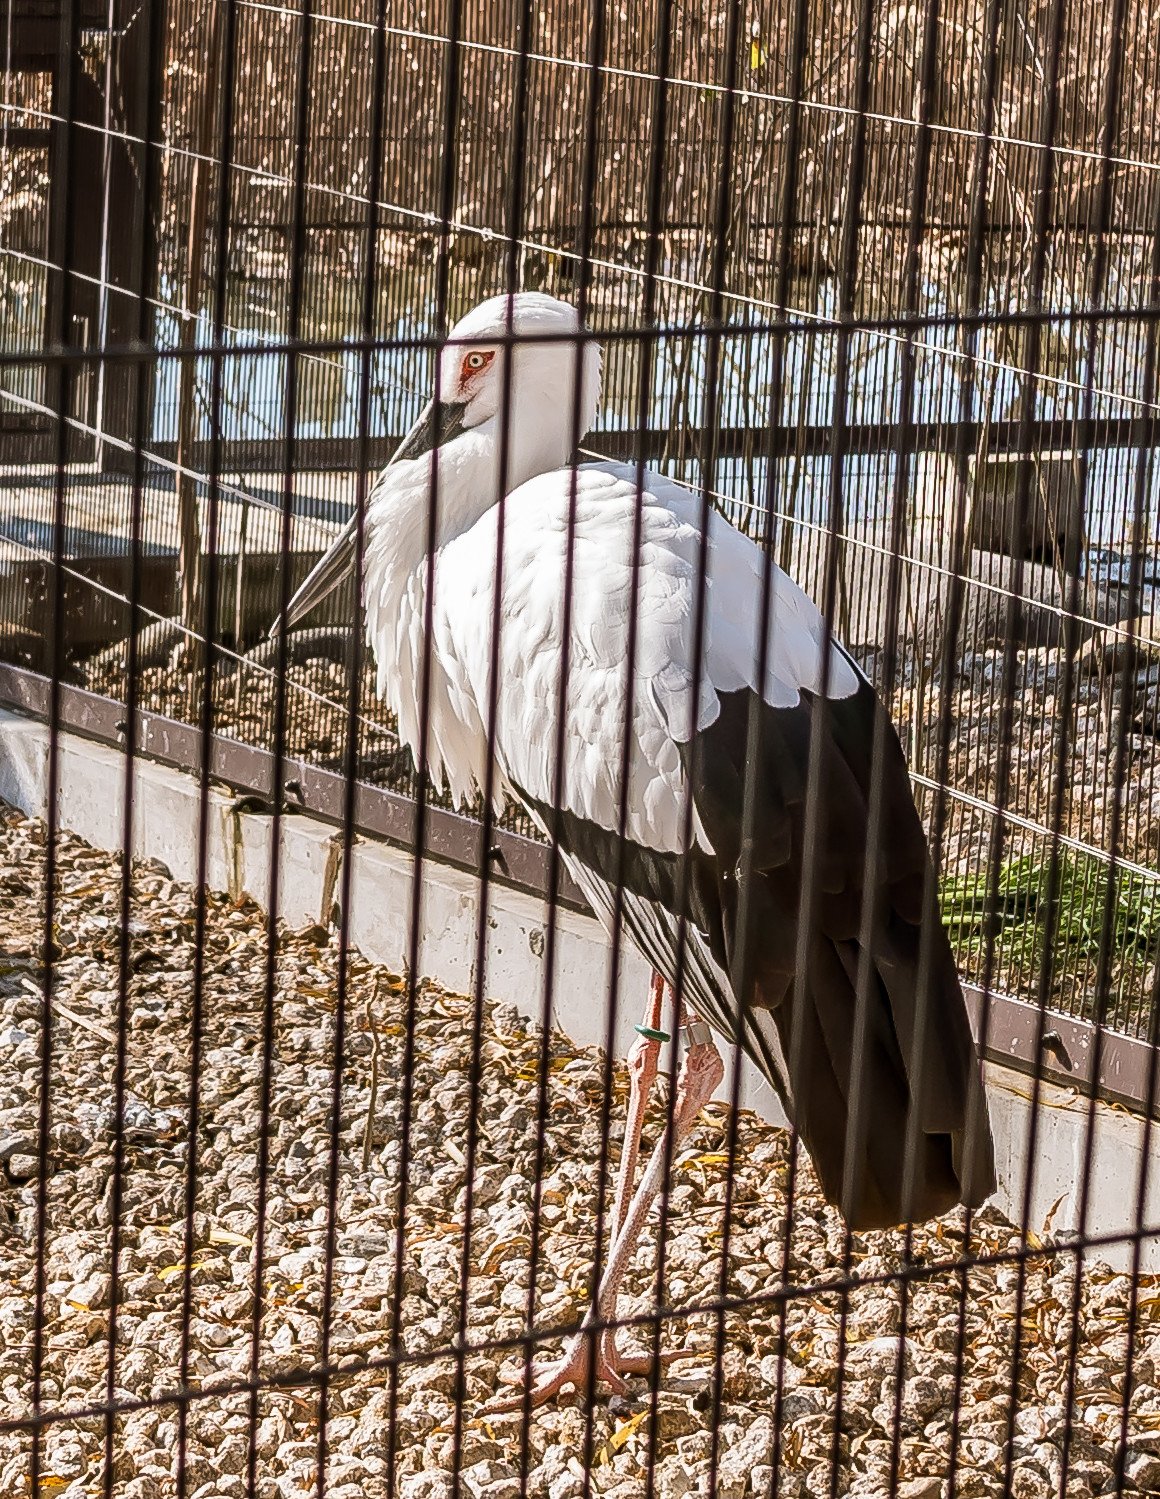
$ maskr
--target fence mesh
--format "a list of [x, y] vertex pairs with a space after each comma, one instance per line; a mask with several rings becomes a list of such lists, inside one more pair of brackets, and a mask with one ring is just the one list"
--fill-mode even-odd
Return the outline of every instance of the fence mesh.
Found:
[[[1160, 1491], [1160, 1359], [1151, 1178], [1160, 932], [1156, 432], [1158, 14], [1153, 4], [842, 2], [260, 4], [258, 0], [0, 0], [0, 705], [0, 793], [14, 806], [0, 837], [0, 1239], [0, 1490], [17, 1494], [454, 1494], [1076, 1495]], [[829, 1181], [802, 1090], [802, 1020], [784, 1033], [791, 1126], [721, 1014], [713, 1020], [729, 1072], [691, 1134], [676, 1140], [682, 1092], [663, 1080], [645, 1123], [664, 1186], [612, 1323], [660, 1360], [611, 1399], [597, 1360], [629, 1089], [620, 1066], [654, 963], [688, 1009], [702, 980], [746, 994], [787, 901], [795, 914], [783, 1015], [812, 994], [844, 807], [826, 756], [850, 753], [839, 679], [852, 666], [872, 684], [898, 733], [929, 852], [915, 993], [932, 994], [945, 929], [986, 1073], [999, 1176], [995, 1200], [886, 1232], [859, 1227], [857, 1167]], [[431, 397], [449, 403], [447, 331], [487, 296], [542, 291], [579, 309], [571, 365], [603, 353], [598, 415], [567, 385], [570, 454], [628, 468], [642, 515], [647, 468], [691, 527], [686, 631], [669, 663], [695, 701], [783, 667], [820, 703], [794, 768], [798, 872], [763, 919], [753, 884], [771, 753], [755, 707], [742, 724], [733, 820], [708, 831], [728, 754], [708, 717], [665, 741], [682, 789], [668, 814], [636, 788], [651, 751], [629, 734], [591, 777], [611, 810], [582, 849], [568, 817], [622, 699], [591, 686], [602, 626], [665, 565], [652, 546], [605, 558], [609, 612], [589, 639], [573, 477], [561, 568], [521, 553], [520, 521], [445, 607], [433, 571], [457, 502], [454, 470], [433, 469], [411, 594], [394, 593], [380, 511], [400, 471], [385, 467]], [[904, 1062], [910, 1099], [940, 1088], [936, 999], [875, 1033], [875, 998], [905, 961], [873, 944], [910, 826], [888, 791], [892, 731], [869, 735], [845, 856], [865, 862], [840, 941], [851, 1004], [820, 1030], [843, 1096], [846, 1161], [884, 1128], [875, 1046]], [[497, 1414], [498, 1373], [581, 1328], [591, 1349], [575, 1397]], [[538, 341], [513, 325], [489, 332], [497, 471], [519, 471], [529, 426], [518, 369]], [[353, 515], [355, 556], [387, 591], [367, 612], [353, 572], [293, 631], [275, 625]], [[822, 611], [818, 677], [787, 661], [771, 565], [793, 578]], [[713, 514], [747, 536], [761, 584], [747, 594], [703, 541]], [[469, 598], [499, 573], [524, 604], [484, 619], [489, 642], [471, 656]], [[474, 744], [465, 796], [437, 773], [451, 758], [447, 712]], [[529, 739], [553, 769], [539, 798], [517, 784]], [[157, 760], [185, 774], [180, 815], [142, 768]], [[625, 673], [629, 709], [670, 689]], [[559, 710], [571, 690], [590, 692], [587, 728]], [[653, 638], [628, 605], [626, 656]], [[390, 664], [407, 638], [420, 642], [413, 677]], [[729, 919], [710, 934], [700, 877]], [[449, 637], [463, 676], [442, 699]], [[666, 1009], [662, 1073], [680, 1061]], [[319, 876], [307, 911], [298, 866]]]

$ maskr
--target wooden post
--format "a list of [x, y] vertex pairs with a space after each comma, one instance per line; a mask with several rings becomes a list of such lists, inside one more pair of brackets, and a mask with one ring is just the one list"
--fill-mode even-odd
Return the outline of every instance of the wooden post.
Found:
[[[242, 503], [239, 532], [235, 557], [234, 638], [234, 650], [239, 656], [244, 652], [244, 568], [247, 551], [250, 503], [247, 497]], [[234, 679], [234, 710], [236, 719], [241, 716], [244, 666], [235, 662]]]
[[[204, 278], [204, 261], [210, 185], [209, 160], [213, 149], [218, 101], [218, 73], [222, 42], [223, 5], [214, 0], [208, 41], [203, 91], [198, 120], [190, 192], [190, 211], [186, 259], [185, 295], [178, 342], [179, 348], [190, 353], [179, 362], [176, 494], [177, 498], [179, 542], [178, 580], [180, 621], [188, 630], [199, 631], [202, 623], [202, 544], [195, 478], [192, 471], [195, 433], [197, 365], [195, 352], [197, 320]], [[226, 254], [226, 226], [218, 225], [218, 256]]]

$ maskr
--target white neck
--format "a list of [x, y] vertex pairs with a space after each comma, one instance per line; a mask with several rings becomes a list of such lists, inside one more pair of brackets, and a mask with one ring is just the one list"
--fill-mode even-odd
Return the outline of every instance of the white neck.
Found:
[[[459, 436], [438, 451], [437, 477], [433, 483], [433, 455], [392, 465], [384, 471], [368, 502], [363, 582], [368, 638], [375, 653], [379, 691], [397, 711], [401, 737], [416, 750], [419, 726], [415, 720], [420, 664], [426, 645], [423, 628], [432, 502], [436, 509], [435, 553], [471, 527], [500, 499], [500, 458], [497, 423], [490, 420]], [[507, 493], [537, 474], [562, 465], [567, 457], [544, 441], [544, 430], [533, 425], [526, 430], [539, 436], [509, 442], [505, 488]]]
[[[457, 537], [469, 531], [502, 497], [535, 477], [568, 465], [577, 425], [583, 434], [594, 420], [599, 391], [600, 359], [594, 343], [586, 347], [582, 364], [552, 345], [530, 345], [519, 353], [503, 406], [513, 414], [505, 444], [499, 417], [486, 418], [454, 438], [433, 455], [389, 465], [380, 478], [368, 503], [363, 581], [368, 635], [377, 664], [378, 692], [396, 710], [400, 737], [418, 758], [422, 665], [433, 644], [425, 632], [429, 550], [433, 542], [436, 555]], [[468, 794], [483, 739], [472, 727], [459, 721], [437, 659], [432, 660], [429, 763], [438, 783], [445, 767], [457, 797]], [[482, 576], [496, 559], [478, 558]], [[577, 374], [582, 379], [577, 412]]]
[[[501, 492], [501, 447], [499, 423], [493, 418], [462, 434], [433, 454], [387, 467], [371, 494], [368, 506], [365, 575], [368, 596], [390, 576], [397, 579], [410, 575], [426, 556], [430, 537], [431, 506], [436, 510], [435, 545], [437, 551], [472, 526], [499, 500]], [[559, 424], [533, 422], [513, 425], [508, 440], [503, 488], [508, 493], [536, 475], [565, 465], [569, 446]]]

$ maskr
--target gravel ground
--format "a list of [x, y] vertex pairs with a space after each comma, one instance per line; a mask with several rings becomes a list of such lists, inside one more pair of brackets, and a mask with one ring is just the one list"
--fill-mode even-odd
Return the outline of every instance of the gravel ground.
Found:
[[[185, 1492], [197, 1499], [242, 1496], [251, 1449], [262, 1499], [301, 1499], [317, 1487], [320, 1398], [307, 1376], [320, 1357], [335, 1022], [336, 941], [321, 928], [280, 932], [272, 1008], [271, 1119], [258, 1372], [290, 1383], [256, 1400], [223, 1389], [250, 1371], [254, 1320], [265, 927], [257, 909], [210, 898], [205, 941], [194, 1255], [184, 1255], [195, 902], [158, 864], [133, 868], [119, 1288], [112, 1397], [148, 1403], [110, 1423], [115, 1494], [140, 1499], [175, 1493], [180, 1405], [165, 1399], [180, 1385], [183, 1297], [190, 1296]], [[788, 1302], [781, 1495], [827, 1495], [836, 1444], [839, 1494], [886, 1496], [898, 1403], [900, 1491], [908, 1499], [942, 1499], [950, 1471], [962, 1278], [936, 1266], [960, 1252], [958, 1225], [948, 1220], [916, 1232], [913, 1253], [931, 1269], [901, 1302], [897, 1282], [873, 1283], [902, 1264], [902, 1236], [886, 1232], [853, 1241], [854, 1288], [844, 1309], [833, 1291]], [[43, 1405], [73, 1411], [107, 1400], [109, 1376], [119, 862], [66, 836], [60, 841], [47, 1228]], [[330, 1325], [326, 1492], [333, 1499], [386, 1496], [389, 1392], [381, 1361], [390, 1348], [405, 986], [398, 977], [354, 961], [337, 1154], [337, 1254]], [[411, 1173], [399, 1338], [408, 1356], [399, 1381], [397, 1492], [406, 1499], [448, 1494], [455, 1439], [455, 1360], [444, 1355], [458, 1316], [471, 1025], [469, 1001], [423, 984], [415, 1043]], [[0, 1496], [28, 1494], [31, 1436], [2, 1426], [30, 1413], [36, 1228], [42, 826], [6, 811], [0, 823]], [[760, 1298], [726, 1320], [717, 1494], [768, 1493], [779, 1338], [774, 1290], [782, 1266], [788, 1156], [786, 1135], [747, 1115], [741, 1120], [728, 1279], [731, 1294]], [[500, 1003], [485, 1013], [468, 1318], [471, 1343], [520, 1333], [527, 1289], [539, 1032]], [[644, 1495], [650, 1452], [660, 1496], [708, 1492], [714, 1319], [700, 1312], [666, 1321], [663, 1343], [688, 1355], [665, 1372], [654, 1411], [643, 1380], [626, 1400], [599, 1399], [590, 1417], [591, 1492]], [[536, 1321], [551, 1328], [575, 1320], [590, 1267], [603, 1059], [553, 1036]], [[1028, 1259], [1011, 1457], [1015, 1499], [1044, 1499], [1059, 1492], [1075, 1259], [1045, 1252]], [[957, 1465], [962, 1499], [1002, 1493], [1019, 1275], [1010, 1264], [987, 1264], [967, 1275]], [[1082, 1275], [1068, 1497], [1112, 1492], [1123, 1400], [1130, 1280], [1093, 1262]], [[723, 1221], [726, 1112], [711, 1108], [677, 1164], [671, 1200], [668, 1291], [675, 1307], [702, 1302], [717, 1290]], [[463, 1494], [500, 1499], [519, 1494], [520, 1418], [480, 1415], [506, 1354], [467, 1354], [461, 1455]], [[1143, 1277], [1130, 1408], [1126, 1492], [1160, 1492], [1160, 1285]], [[571, 1395], [535, 1415], [528, 1433], [528, 1494], [561, 1499], [582, 1493], [587, 1415]], [[70, 1415], [45, 1427], [40, 1493], [72, 1498], [101, 1492], [106, 1420]], [[843, 1230], [806, 1169], [798, 1173], [789, 1271], [796, 1288], [842, 1274]], [[971, 1252], [1000, 1254], [1019, 1245], [1014, 1229], [989, 1209], [976, 1219]], [[646, 1310], [656, 1251], [643, 1246], [630, 1273], [625, 1312]], [[380, 1076], [373, 1129], [366, 1126], [375, 1048]], [[618, 1067], [614, 1120], [620, 1120], [626, 1087]]]

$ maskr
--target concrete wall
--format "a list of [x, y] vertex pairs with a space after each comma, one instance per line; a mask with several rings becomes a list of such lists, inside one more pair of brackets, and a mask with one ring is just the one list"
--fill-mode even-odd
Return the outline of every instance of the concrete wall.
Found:
[[[1081, 1170], [1088, 1151], [1087, 1099], [1045, 1082], [1040, 1093], [1038, 1136], [1031, 1187], [1030, 1227], [1040, 1232], [1049, 1214], [1054, 1234], [1078, 1226]], [[353, 847], [351, 939], [364, 956], [399, 970], [408, 951], [413, 871], [412, 857], [390, 845], [359, 838]], [[486, 992], [541, 1019], [546, 972], [545, 902], [501, 884], [491, 885], [487, 907]], [[481, 904], [478, 880], [459, 869], [423, 862], [421, 972], [462, 993], [473, 988]], [[134, 767], [133, 853], [162, 860], [176, 878], [191, 883], [196, 877], [199, 789], [193, 777], [141, 759]], [[606, 1032], [610, 946], [594, 918], [559, 909], [552, 1021], [578, 1042], [603, 1044]], [[122, 847], [125, 757], [115, 750], [67, 733], [60, 738], [58, 805], [60, 824], [99, 848]], [[333, 827], [300, 814], [281, 820], [279, 912], [290, 926], [328, 920], [337, 887], [342, 844]], [[1097, 1108], [1088, 1234], [1113, 1235], [1132, 1231], [1141, 1170], [1143, 1119], [1124, 1110], [1099, 1104]], [[211, 887], [267, 904], [271, 871], [271, 819], [231, 811], [232, 792], [211, 788], [208, 827], [208, 880]], [[1018, 1072], [989, 1063], [987, 1083], [1001, 1181], [995, 1204], [1019, 1222], [1026, 1186], [1033, 1081]], [[45, 725], [0, 709], [0, 798], [35, 816], [46, 808], [48, 736]], [[621, 1055], [629, 1045], [646, 996], [649, 969], [633, 951], [624, 949], [618, 986], [615, 1043]], [[768, 1119], [784, 1122], [776, 1096], [748, 1062], [743, 1062], [741, 1101]], [[1156, 1126], [1150, 1144], [1147, 1223], [1160, 1235], [1160, 1132]], [[1145, 1241], [1144, 1267], [1160, 1273], [1160, 1236]], [[1126, 1266], [1131, 1246], [1102, 1248], [1096, 1256]], [[728, 1073], [720, 1097], [731, 1096]]]

